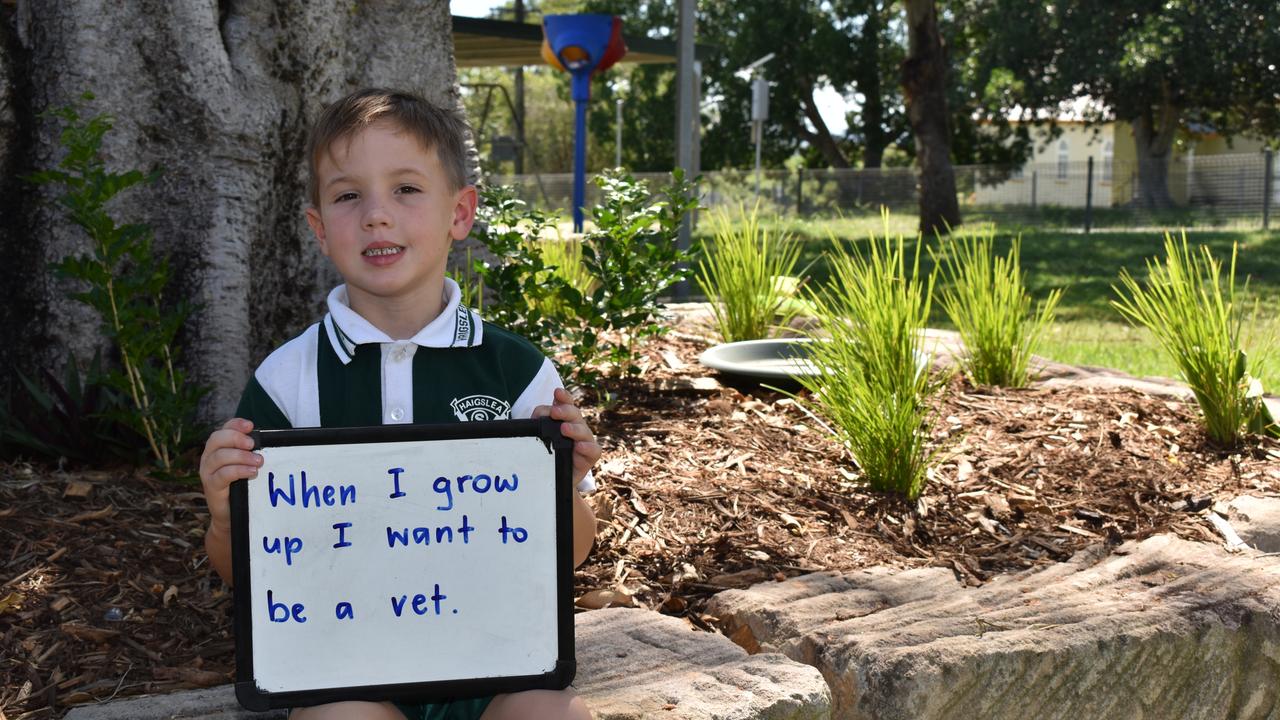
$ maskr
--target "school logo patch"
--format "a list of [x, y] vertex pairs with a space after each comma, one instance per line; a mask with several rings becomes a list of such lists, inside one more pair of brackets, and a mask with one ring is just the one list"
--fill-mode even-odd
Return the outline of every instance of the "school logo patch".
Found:
[[455, 399], [450, 403], [455, 415], [460, 421], [483, 421], [509, 419], [510, 415], [510, 403], [485, 395], [473, 395], [467, 397]]

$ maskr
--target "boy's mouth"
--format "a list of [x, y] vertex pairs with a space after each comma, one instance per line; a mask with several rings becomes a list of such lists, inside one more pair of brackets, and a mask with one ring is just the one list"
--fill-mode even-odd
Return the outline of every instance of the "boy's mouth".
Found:
[[368, 248], [361, 253], [367, 257], [373, 257], [388, 256], [398, 254], [404, 250], [399, 246], [385, 246], [381, 247]]

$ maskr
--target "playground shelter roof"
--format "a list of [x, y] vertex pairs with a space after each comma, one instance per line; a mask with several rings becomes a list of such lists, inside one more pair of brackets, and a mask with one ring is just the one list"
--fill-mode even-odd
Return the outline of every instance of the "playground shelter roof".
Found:
[[[542, 25], [453, 15], [452, 20], [454, 50], [457, 67], [514, 66], [544, 65], [540, 50], [543, 40]], [[623, 33], [628, 52], [619, 63], [676, 63], [677, 44], [673, 41], [659, 40]], [[697, 45], [694, 50], [695, 58], [702, 61], [709, 48], [704, 45]]]

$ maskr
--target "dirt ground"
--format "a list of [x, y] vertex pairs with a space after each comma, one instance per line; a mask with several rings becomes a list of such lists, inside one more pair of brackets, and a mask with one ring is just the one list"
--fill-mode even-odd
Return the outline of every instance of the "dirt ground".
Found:
[[[1198, 427], [1194, 405], [1127, 390], [973, 388], [955, 379], [939, 406], [935, 438], [948, 452], [916, 504], [865, 489], [848, 454], [790, 397], [756, 387], [722, 384], [696, 362], [708, 341], [693, 333], [673, 333], [647, 347], [640, 378], [606, 384], [588, 414], [606, 452], [596, 474], [601, 489], [591, 498], [600, 521], [597, 547], [577, 575], [578, 606], [637, 605], [681, 617], [698, 628], [715, 632], [717, 619], [705, 613], [706, 600], [718, 591], [819, 570], [851, 570], [872, 565], [949, 567], [965, 583], [979, 585], [995, 574], [1061, 561], [1088, 544], [1120, 542], [1166, 531], [1197, 540], [1221, 542], [1204, 515], [1238, 494], [1280, 495], [1280, 442], [1256, 438], [1233, 452], [1211, 447]], [[0, 720], [58, 717], [70, 706], [126, 696], [221, 684], [233, 680], [232, 597], [207, 566], [201, 544], [207, 517], [198, 486], [158, 482], [134, 471], [64, 471], [27, 464], [0, 465]]]

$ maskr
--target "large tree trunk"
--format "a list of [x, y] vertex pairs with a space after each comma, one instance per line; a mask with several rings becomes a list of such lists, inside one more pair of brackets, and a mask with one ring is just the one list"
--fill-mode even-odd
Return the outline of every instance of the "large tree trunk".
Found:
[[860, 114], [864, 141], [863, 167], [869, 169], [881, 168], [885, 149], [888, 144], [888, 134], [885, 130], [885, 111], [881, 78], [879, 48], [884, 25], [879, 3], [872, 3], [862, 30], [862, 49], [859, 54], [857, 86], [864, 99]]
[[455, 80], [448, 1], [407, 0], [353, 3], [301, 3], [294, 0], [22, 0], [1, 7], [4, 54], [0, 82], [13, 118], [0, 115], [0, 158], [5, 171], [0, 242], [5, 257], [2, 361], [8, 368], [48, 361], [51, 349], [64, 347], [83, 360], [101, 343], [96, 316], [69, 298], [66, 284], [48, 277], [47, 263], [87, 248], [85, 236], [13, 177], [57, 162], [56, 126], [38, 113], [72, 102], [87, 90], [97, 95], [86, 110], [111, 113], [117, 120], [103, 147], [109, 167], [163, 169], [159, 183], [125, 192], [115, 209], [118, 217], [152, 225], [158, 251], [172, 254], [176, 282], [168, 291], [201, 306], [182, 335], [189, 375], [213, 388], [204, 409], [209, 419], [229, 416], [253, 366], [274, 347], [317, 319], [325, 292], [338, 279], [318, 251], [304, 223], [304, 132], [324, 104], [359, 86], [378, 85], [415, 90], [440, 103], [461, 107]]
[[920, 231], [946, 233], [961, 222], [957, 198], [954, 173], [950, 158], [950, 141], [945, 83], [947, 68], [944, 45], [938, 29], [935, 0], [905, 0], [909, 42], [907, 57], [902, 66], [902, 79], [909, 120], [915, 135], [918, 161], [920, 168]]
[[819, 150], [832, 168], [845, 169], [850, 167], [847, 161], [818, 110], [814, 96], [815, 87], [813, 81], [803, 80], [802, 85], [802, 108], [805, 116], [814, 127], [815, 132], [809, 132], [802, 127], [801, 131], [804, 139]]
[[1174, 202], [1168, 188], [1168, 172], [1170, 156], [1178, 125], [1179, 110], [1168, 100], [1166, 91], [1166, 98], [1160, 107], [1148, 109], [1137, 117], [1130, 120], [1133, 130], [1138, 166], [1138, 187], [1133, 202], [1136, 206], [1146, 209], [1163, 209], [1173, 207]]

